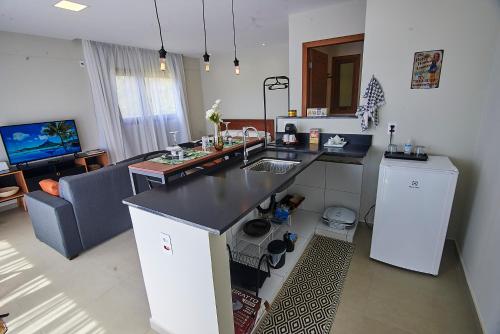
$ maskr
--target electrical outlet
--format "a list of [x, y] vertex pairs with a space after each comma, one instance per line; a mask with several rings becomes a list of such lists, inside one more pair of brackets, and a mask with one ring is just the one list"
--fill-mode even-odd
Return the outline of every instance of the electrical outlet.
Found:
[[163, 253], [168, 255], [172, 255], [173, 254], [172, 245], [171, 239], [169, 234], [164, 233], [160, 233], [161, 243], [161, 248]]
[[391, 134], [390, 130], [391, 132], [391, 127], [393, 127], [393, 136], [396, 132], [397, 127], [396, 123], [388, 123], [387, 134], [391, 135], [389, 134]]

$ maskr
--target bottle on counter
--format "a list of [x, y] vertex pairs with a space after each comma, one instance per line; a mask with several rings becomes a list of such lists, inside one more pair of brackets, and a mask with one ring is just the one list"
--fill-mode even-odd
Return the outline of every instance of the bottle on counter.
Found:
[[408, 154], [408, 155], [412, 153], [413, 147], [411, 139], [407, 139], [409, 140], [404, 144], [404, 154]]

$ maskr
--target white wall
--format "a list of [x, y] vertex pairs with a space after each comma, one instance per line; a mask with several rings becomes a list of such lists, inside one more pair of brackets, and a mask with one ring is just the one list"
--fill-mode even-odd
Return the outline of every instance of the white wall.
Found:
[[[496, 0], [467, 1], [445, 0], [438, 2], [427, 0], [418, 3], [408, 0], [367, 0], [362, 80], [362, 93], [372, 75], [376, 75], [384, 88], [387, 104], [380, 111], [380, 126], [365, 132], [373, 135], [373, 146], [368, 158], [367, 169], [364, 176], [362, 206], [364, 210], [375, 202], [379, 160], [388, 143], [387, 122], [397, 122], [396, 142], [403, 143], [410, 137], [417, 143], [427, 146], [429, 153], [449, 155], [460, 170], [459, 183], [448, 235], [455, 238], [457, 227], [463, 219], [464, 208], [469, 199], [470, 170], [473, 163], [474, 137], [478, 131], [483, 98], [492, 59], [492, 46], [494, 42], [498, 17]], [[300, 78], [300, 56], [301, 45], [292, 34], [306, 28], [308, 21], [315, 22], [334, 15], [332, 22], [351, 22], [350, 29], [337, 29], [325, 24], [324, 31], [316, 31], [310, 40], [360, 33], [361, 24], [351, 25], [365, 16], [359, 1], [353, 1], [331, 6], [330, 13], [321, 10], [290, 16], [290, 77]], [[440, 88], [429, 90], [410, 90], [410, 81], [414, 51], [445, 49]], [[321, 128], [326, 132], [351, 133], [360, 133], [358, 120], [348, 119], [322, 120]], [[300, 90], [293, 94], [294, 107], [300, 108]], [[307, 41], [301, 36], [300, 41]]]
[[[76, 119], [83, 151], [106, 146], [104, 140], [100, 139], [95, 117], [87, 72], [85, 68], [80, 67], [80, 62], [83, 58], [83, 51], [79, 40], [72, 41], [6, 32], [0, 32], [0, 125], [13, 124], [62, 119]], [[198, 59], [183, 57], [185, 65], [186, 84], [188, 98], [190, 129], [195, 138], [205, 131], [205, 122], [198, 117], [204, 113], [199, 64]], [[8, 161], [3, 145], [0, 143], [0, 161]]]
[[494, 66], [491, 71], [489, 90], [483, 107], [484, 111], [474, 157], [474, 179], [473, 186], [470, 191], [473, 199], [470, 214], [466, 223], [463, 227], [458, 243], [462, 258], [462, 262], [470, 288], [478, 310], [483, 327], [486, 333], [500, 333], [500, 262], [498, 258], [500, 251], [500, 209], [498, 205], [500, 197], [500, 180], [498, 176], [498, 169], [500, 165], [500, 157], [497, 144], [500, 140], [500, 98], [497, 91], [500, 86], [500, 32], [496, 43], [497, 47]]
[[289, 74], [291, 82], [291, 109], [297, 109], [299, 114], [301, 113], [302, 75], [302, 44], [305, 42], [349, 35], [364, 33], [366, 0], [353, 0], [336, 3], [329, 6], [295, 14], [289, 16]]
[[[209, 109], [216, 99], [221, 99], [221, 105], [223, 118], [250, 118], [263, 119], [263, 94], [262, 89], [263, 81], [266, 77], [280, 75], [288, 75], [288, 45], [258, 47], [250, 49], [239, 50], [238, 55], [240, 62], [241, 73], [238, 77], [234, 73], [234, 53], [215, 54], [211, 55], [211, 67], [210, 72], [205, 72], [201, 62], [200, 66], [205, 110]], [[286, 115], [288, 106], [286, 89], [281, 91], [274, 91], [268, 94], [268, 119], [280, 115]], [[210, 127], [210, 131], [214, 130]]]
[[[82, 48], [80, 42], [26, 35], [0, 31], [0, 125], [63, 119], [76, 119], [83, 150], [97, 148], [100, 144], [86, 69], [81, 67], [79, 63], [82, 58]], [[0, 145], [0, 161], [8, 160], [3, 145]]]

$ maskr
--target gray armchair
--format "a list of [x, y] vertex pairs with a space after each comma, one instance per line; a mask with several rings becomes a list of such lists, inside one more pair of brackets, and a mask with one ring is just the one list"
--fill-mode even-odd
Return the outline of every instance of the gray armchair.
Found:
[[39, 240], [45, 243], [69, 259], [73, 258], [83, 251], [83, 248], [71, 203], [59, 197], [53, 196], [42, 191], [36, 191], [30, 193], [25, 196], [35, 235]]
[[30, 192], [26, 196], [26, 202], [36, 237], [69, 259], [73, 258], [85, 250], [89, 249], [133, 227], [127, 205], [122, 204], [122, 200], [133, 195], [128, 170], [128, 165], [143, 160], [139, 157], [128, 161], [87, 173], [60, 178], [59, 183], [60, 197], [56, 197], [41, 191]]

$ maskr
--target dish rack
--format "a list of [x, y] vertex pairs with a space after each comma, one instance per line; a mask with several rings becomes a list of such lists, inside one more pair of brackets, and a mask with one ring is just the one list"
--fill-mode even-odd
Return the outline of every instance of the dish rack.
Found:
[[270, 275], [270, 266], [267, 259], [268, 255], [264, 254], [260, 258], [237, 251], [232, 251], [228, 244], [227, 247], [229, 253], [231, 284], [253, 292], [258, 297], [259, 290], [263, 285], [265, 281]]
[[270, 267], [268, 262], [267, 245], [278, 236], [275, 235], [280, 231], [281, 226], [291, 226], [291, 216], [289, 216], [286, 223], [278, 224], [271, 222], [271, 228], [267, 233], [259, 237], [253, 237], [246, 234], [242, 228], [232, 235], [231, 241], [231, 245], [227, 244], [227, 248], [229, 253], [230, 264], [231, 280], [233, 285], [243, 288], [252, 292], [258, 297], [258, 292], [268, 277], [270, 277]]
[[259, 258], [263, 255], [267, 253], [267, 247], [268, 243], [278, 237], [277, 234], [282, 226], [291, 226], [291, 215], [289, 215], [286, 222], [277, 223], [277, 219], [268, 217], [265, 215], [261, 215], [261, 218], [270, 220], [271, 226], [270, 230], [264, 235], [259, 237], [255, 237], [248, 235], [244, 232], [242, 227], [237, 230], [232, 236], [232, 241], [231, 246], [233, 250], [243, 253], [247, 255], [252, 256]]

